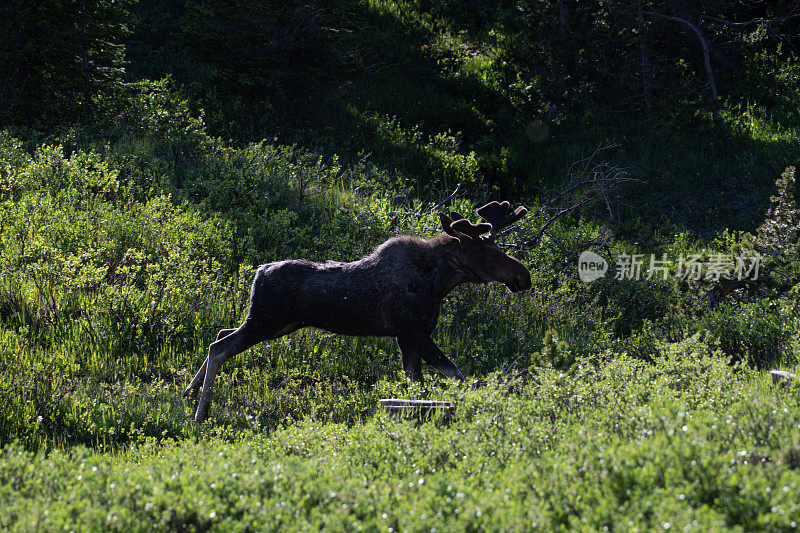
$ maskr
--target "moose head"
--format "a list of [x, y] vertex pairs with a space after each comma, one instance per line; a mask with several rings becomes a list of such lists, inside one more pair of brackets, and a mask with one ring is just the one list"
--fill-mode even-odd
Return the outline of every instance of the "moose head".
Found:
[[456, 212], [451, 212], [449, 216], [440, 213], [442, 228], [446, 234], [458, 240], [460, 250], [451, 257], [451, 265], [468, 278], [466, 280], [480, 283], [503, 282], [513, 293], [531, 288], [531, 278], [528, 269], [519, 261], [505, 254], [495, 241], [501, 230], [511, 225], [527, 214], [527, 209], [521, 205], [512, 212], [508, 201], [501, 202], [493, 201], [477, 209], [477, 214], [485, 221], [475, 224]]

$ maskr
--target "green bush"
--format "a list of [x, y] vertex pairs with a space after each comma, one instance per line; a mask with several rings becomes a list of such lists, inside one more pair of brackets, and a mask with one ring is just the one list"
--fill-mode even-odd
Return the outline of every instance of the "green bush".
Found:
[[[227, 224], [216, 218], [205, 219], [186, 206], [178, 206], [160, 195], [141, 203], [130, 199], [120, 187], [117, 171], [102, 157], [92, 152], [77, 152], [66, 158], [60, 146], [43, 146], [29, 157], [17, 146], [3, 153], [2, 167], [6, 170], [0, 212], [2, 223], [0, 267], [5, 274], [0, 285], [0, 305], [5, 333], [24, 340], [16, 343], [20, 350], [7, 372], [12, 385], [4, 394], [17, 429], [4, 434], [3, 441], [18, 431], [27, 433], [30, 419], [52, 420], [64, 409], [62, 382], [91, 376], [91, 380], [114, 380], [135, 374], [141, 378], [170, 372], [170, 363], [162, 358], [172, 350], [193, 346], [206, 335], [204, 327], [222, 309], [220, 296], [229, 288], [221, 266], [231, 254], [232, 234]], [[40, 398], [53, 395], [52, 405]]]
[[[450, 423], [394, 420], [381, 413], [353, 426], [305, 421], [266, 436], [245, 434], [231, 443], [208, 437], [181, 443], [149, 441], [119, 454], [103, 454], [80, 448], [35, 455], [10, 445], [0, 454], [0, 502], [4, 507], [0, 527], [60, 529], [81, 525], [91, 529], [129, 530], [147, 527], [222, 530], [304, 529], [393, 530], [558, 529], [790, 529], [799, 509], [794, 493], [800, 485], [796, 441], [800, 425], [793, 391], [767, 388], [761, 379], [733, 369], [698, 337], [665, 349], [668, 356], [651, 365], [621, 355], [602, 364], [580, 359], [571, 375], [544, 369], [531, 382], [510, 389], [505, 379], [491, 379], [481, 388], [452, 388], [437, 392], [435, 397], [459, 401]], [[379, 395], [392, 395], [394, 385], [381, 383]]]
[[699, 330], [708, 332], [718, 338], [723, 351], [731, 357], [732, 362], [741, 362], [760, 368], [769, 368], [787, 361], [787, 350], [792, 333], [797, 326], [796, 316], [791, 307], [784, 302], [765, 300], [757, 300], [752, 302], [738, 303], [726, 303], [706, 313], [697, 324]]

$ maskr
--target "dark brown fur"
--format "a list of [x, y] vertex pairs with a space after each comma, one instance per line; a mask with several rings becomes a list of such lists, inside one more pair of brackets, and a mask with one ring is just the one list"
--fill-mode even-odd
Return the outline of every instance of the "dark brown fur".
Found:
[[402, 236], [389, 239], [364, 258], [348, 263], [334, 262], [316, 263], [305, 260], [288, 260], [261, 265], [257, 270], [251, 291], [249, 311], [239, 328], [222, 330], [209, 348], [209, 355], [184, 394], [194, 398], [202, 382], [203, 388], [195, 419], [199, 421], [207, 419], [214, 379], [221, 365], [233, 356], [260, 342], [277, 338], [304, 327], [316, 327], [335, 333], [359, 336], [388, 336], [397, 338], [405, 371], [411, 380], [422, 380], [421, 363], [423, 359], [449, 377], [464, 380], [463, 373], [435, 345], [430, 336], [437, 323], [443, 298], [455, 287], [466, 282], [488, 283], [494, 281], [504, 282], [512, 291], [527, 290], [531, 284], [529, 271], [518, 261], [508, 256], [489, 238], [459, 233], [448, 226], [449, 218], [442, 216], [446, 232], [428, 240], [417, 237]]

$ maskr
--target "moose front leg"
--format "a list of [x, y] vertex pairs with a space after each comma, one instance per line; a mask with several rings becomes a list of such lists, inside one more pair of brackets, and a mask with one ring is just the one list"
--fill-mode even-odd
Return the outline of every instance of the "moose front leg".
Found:
[[398, 342], [401, 348], [403, 354], [404, 370], [406, 359], [405, 354], [407, 349], [417, 357], [417, 364], [419, 364], [419, 357], [448, 377], [464, 381], [465, 377], [455, 364], [438, 348], [428, 334], [424, 333], [415, 333], [398, 337]]
[[422, 382], [423, 380], [421, 368], [421, 356], [415, 349], [413, 343], [409, 343], [406, 339], [398, 337], [397, 340], [401, 353], [402, 365], [407, 377], [413, 382]]

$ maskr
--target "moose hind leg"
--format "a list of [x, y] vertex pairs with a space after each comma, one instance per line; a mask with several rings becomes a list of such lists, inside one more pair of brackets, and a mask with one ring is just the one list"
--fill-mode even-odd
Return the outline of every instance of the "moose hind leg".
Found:
[[209, 354], [204, 364], [205, 368], [202, 392], [195, 416], [197, 422], [203, 421], [208, 417], [211, 401], [211, 396], [215, 379], [220, 367], [229, 359], [265, 339], [265, 335], [260, 335], [249, 327], [249, 323], [247, 321], [233, 332], [209, 345]]
[[[194, 400], [205, 377], [208, 360], [208, 358], [206, 358], [197, 372], [190, 384], [185, 390], [183, 394], [183, 398]], [[216, 342], [236, 331], [236, 328], [220, 329], [216, 338]]]

